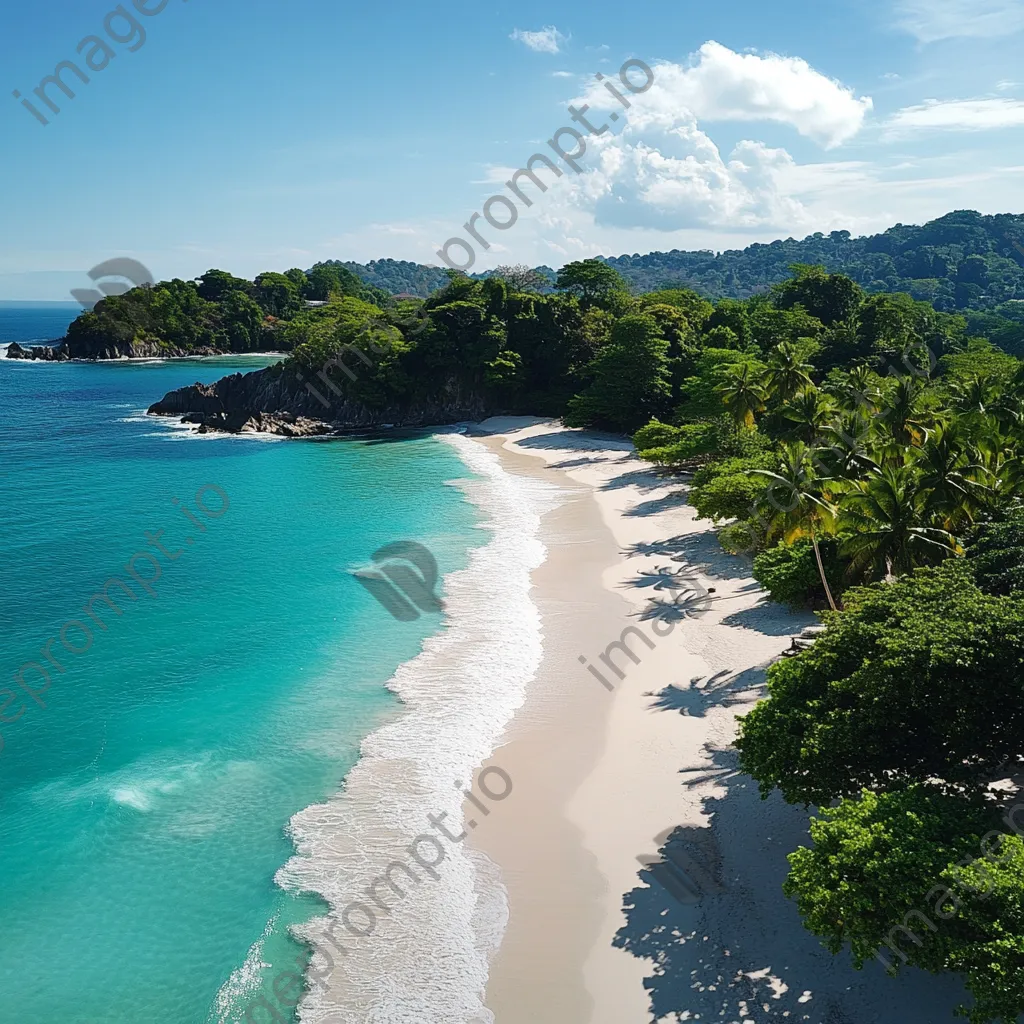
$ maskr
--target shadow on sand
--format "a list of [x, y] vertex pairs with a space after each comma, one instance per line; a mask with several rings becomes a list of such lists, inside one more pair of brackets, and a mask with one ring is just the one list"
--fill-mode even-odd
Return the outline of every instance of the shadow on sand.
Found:
[[[781, 886], [788, 869], [786, 854], [805, 842], [808, 812], [785, 804], [776, 794], [762, 802], [755, 783], [739, 771], [736, 752], [730, 749], [709, 749], [710, 763], [684, 772], [687, 786], [714, 784], [716, 795], [703, 801], [709, 827], [681, 827], [652, 840], [651, 850], [639, 853], [638, 886], [623, 896], [624, 923], [613, 944], [654, 965], [644, 984], [649, 994], [651, 1019], [715, 1021], [730, 1024], [773, 1022], [823, 1024], [955, 1024], [954, 1008], [966, 995], [955, 977], [935, 977], [911, 969], [894, 980], [874, 961], [858, 973], [845, 953], [833, 958], [802, 926], [795, 905], [783, 896]], [[764, 667], [734, 676], [722, 672], [705, 681], [693, 680], [690, 690], [658, 694], [652, 708], [701, 715], [711, 706], [728, 706], [743, 690], [759, 684]]]

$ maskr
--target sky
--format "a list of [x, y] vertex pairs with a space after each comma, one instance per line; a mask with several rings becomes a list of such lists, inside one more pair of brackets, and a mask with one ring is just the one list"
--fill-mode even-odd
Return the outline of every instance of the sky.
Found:
[[[442, 265], [438, 250], [452, 237], [470, 246], [473, 272], [509, 262], [553, 266], [592, 256], [676, 249], [731, 249], [762, 241], [841, 229], [866, 234], [968, 208], [988, 213], [1023, 211], [1024, 179], [1024, 0], [747, 0], [610, 3], [605, 0], [344, 4], [331, 0], [53, 0], [7, 7], [0, 44], [6, 92], [0, 106], [0, 299], [68, 300], [70, 287], [91, 287], [87, 270], [116, 256], [137, 259], [158, 279], [195, 277], [214, 266], [245, 277], [331, 259], [366, 261], [388, 257]], [[520, 179], [529, 207], [503, 184], [536, 152], [545, 153], [561, 171], [559, 178], [539, 165], [546, 192]], [[45, 92], [56, 112], [33, 92], [61, 61], [73, 61], [89, 83], [64, 69], [74, 99], [50, 85]], [[586, 149], [571, 168], [548, 143], [562, 127], [579, 130]], [[586, 102], [593, 135], [570, 118]], [[457, 243], [443, 252], [456, 265], [470, 259]], [[578, 143], [565, 131], [557, 140], [570, 157]], [[628, 99], [628, 109], [605, 88], [609, 83]]]

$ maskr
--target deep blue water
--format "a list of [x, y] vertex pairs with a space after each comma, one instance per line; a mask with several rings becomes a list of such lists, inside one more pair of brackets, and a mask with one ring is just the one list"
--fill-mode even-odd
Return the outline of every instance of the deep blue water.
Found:
[[0, 301], [0, 345], [12, 342], [31, 342], [39, 344], [64, 337], [68, 326], [82, 311], [82, 306], [72, 302], [37, 303]]

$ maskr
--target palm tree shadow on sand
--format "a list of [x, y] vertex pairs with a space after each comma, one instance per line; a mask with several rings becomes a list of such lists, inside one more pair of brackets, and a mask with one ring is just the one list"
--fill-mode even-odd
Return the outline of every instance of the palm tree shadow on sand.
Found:
[[[780, 887], [789, 867], [785, 855], [806, 841], [808, 811], [785, 804], [776, 794], [762, 802], [755, 782], [739, 771], [735, 750], [708, 747], [710, 762], [681, 772], [688, 787], [713, 785], [714, 794], [701, 800], [708, 825], [678, 827], [652, 839], [649, 850], [639, 852], [638, 885], [622, 897], [625, 920], [612, 944], [654, 965], [645, 982], [651, 1020], [797, 1024], [957, 1024], [952, 1011], [966, 996], [957, 978], [907, 971], [893, 980], [876, 961], [856, 972], [846, 952], [834, 958], [802, 927], [795, 904], [785, 898]], [[714, 688], [722, 684], [721, 673], [707, 681]]]
[[651, 710], [675, 711], [689, 717], [704, 717], [711, 707], [730, 707], [749, 704], [757, 689], [763, 684], [765, 668], [763, 664], [735, 674], [726, 669], [707, 677], [697, 676], [690, 680], [689, 686], [685, 687], [670, 685], [657, 692], [649, 692], [644, 695], [655, 699], [650, 704]]

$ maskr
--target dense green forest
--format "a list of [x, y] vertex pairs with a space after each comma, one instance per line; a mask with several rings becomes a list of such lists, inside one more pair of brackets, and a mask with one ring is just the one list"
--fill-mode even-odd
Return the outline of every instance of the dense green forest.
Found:
[[[790, 239], [723, 253], [675, 251], [601, 259], [619, 273], [624, 289], [634, 295], [691, 288], [712, 301], [764, 295], [787, 278], [793, 265], [817, 265], [849, 277], [869, 294], [905, 293], [941, 312], [960, 312], [970, 335], [986, 337], [1007, 352], [1024, 357], [1024, 249], [1018, 252], [1013, 243], [1024, 245], [1024, 217], [1013, 215], [985, 216], [961, 210], [919, 227], [898, 225], [878, 235], [852, 239], [847, 231], [813, 235], [801, 241]], [[387, 259], [364, 264], [336, 261], [319, 263], [309, 271], [265, 272], [249, 283], [220, 270], [210, 270], [196, 282], [176, 280], [156, 285], [148, 295], [138, 290], [106, 300], [72, 325], [68, 338], [74, 354], [85, 356], [134, 340], [149, 340], [175, 349], [204, 348], [250, 351], [282, 348], [282, 324], [302, 311], [305, 300], [324, 301], [333, 296], [354, 296], [386, 306], [389, 296], [429, 297], [447, 286], [450, 272], [434, 267]], [[504, 267], [472, 278], [478, 281], [497, 276], [516, 288], [547, 295], [558, 291], [557, 273], [549, 268]]]
[[1024, 312], [1001, 308], [1008, 300], [1024, 300], [1024, 258], [1013, 243], [1024, 245], [1024, 216], [1005, 214], [985, 216], [973, 211], [956, 211], [921, 226], [897, 225], [878, 235], [853, 238], [847, 230], [813, 234], [801, 240], [788, 239], [720, 253], [675, 251], [618, 257], [607, 261], [638, 291], [678, 284], [693, 288], [710, 297], [744, 298], [782, 282], [793, 263], [823, 265], [830, 271], [844, 273], [869, 292], [902, 291], [932, 303], [940, 310], [969, 309], [996, 311], [1024, 321]]
[[[869, 293], [904, 292], [943, 311], [965, 311], [973, 333], [984, 335], [1008, 349], [1024, 356], [1024, 251], [1015, 248], [1015, 243], [1024, 246], [1024, 217], [1008, 214], [985, 216], [973, 211], [957, 211], [920, 226], [898, 225], [878, 235], [855, 238], [846, 231], [817, 233], [800, 240], [791, 238], [724, 252], [676, 250], [603, 259], [620, 273], [633, 293], [682, 287], [694, 289], [709, 299], [744, 299], [785, 281], [792, 264], [822, 265], [831, 272], [846, 274]], [[425, 297], [444, 283], [444, 271], [404, 261], [383, 260], [364, 265], [349, 262], [343, 265], [367, 283], [395, 294], [406, 293]], [[555, 272], [544, 266], [535, 271], [553, 287]]]
[[121, 350], [133, 343], [146, 343], [175, 352], [203, 349], [242, 352], [281, 350], [289, 346], [285, 329], [288, 323], [307, 308], [306, 303], [351, 296], [371, 301], [387, 301], [387, 292], [368, 286], [340, 264], [319, 263], [307, 272], [295, 268], [284, 273], [265, 272], [251, 282], [220, 270], [211, 270], [193, 282], [176, 279], [103, 299], [93, 310], [83, 313], [68, 327], [67, 344], [72, 357], [92, 358], [101, 353]]

